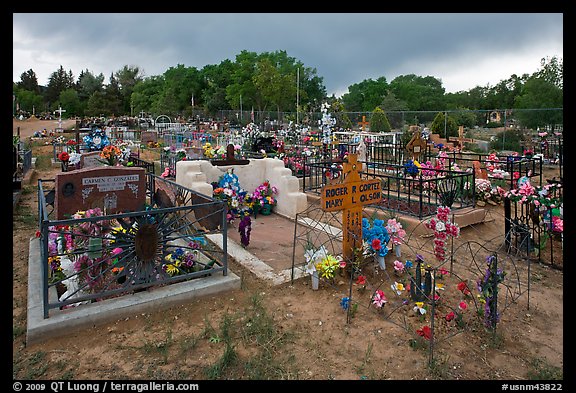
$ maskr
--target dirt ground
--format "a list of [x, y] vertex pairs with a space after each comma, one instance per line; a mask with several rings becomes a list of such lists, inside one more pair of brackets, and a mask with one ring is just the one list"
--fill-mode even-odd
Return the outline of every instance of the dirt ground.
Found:
[[[530, 285], [528, 294], [528, 261], [504, 256], [501, 260], [511, 284], [499, 296], [501, 315], [495, 334], [488, 332], [474, 310], [476, 292], [473, 278], [482, 276], [483, 270], [469, 264], [470, 260], [483, 259], [482, 247], [489, 245], [502, 234], [503, 206], [488, 206], [487, 222], [462, 229], [455, 254], [454, 276], [445, 279], [445, 292], [435, 320], [436, 339], [431, 357], [429, 342], [417, 334], [415, 330], [431, 323], [430, 315], [419, 316], [411, 310], [414, 304], [406, 306], [392, 298], [389, 283], [402, 278], [395, 276], [391, 264], [394, 259], [387, 259], [386, 274], [371, 266], [366, 267], [367, 289], [357, 284], [352, 285], [353, 303], [358, 303], [355, 313], [348, 319], [340, 300], [350, 292], [347, 277], [338, 275], [332, 285], [322, 281], [319, 290], [313, 291], [308, 277], [274, 287], [259, 279], [235, 260], [229, 260], [229, 268], [241, 278], [241, 289], [194, 300], [179, 306], [134, 315], [31, 345], [26, 344], [26, 327], [28, 246], [37, 229], [36, 178], [53, 178], [60, 168], [37, 168], [30, 185], [25, 185], [13, 218], [13, 332], [12, 377], [16, 379], [45, 380], [149, 380], [258, 380], [518, 380], [563, 379], [564, 357], [563, 312], [564, 305], [563, 272], [533, 261], [530, 265]], [[449, 306], [465, 300], [470, 312], [463, 312], [463, 328], [443, 318]], [[405, 249], [402, 259], [413, 258], [416, 252], [425, 254], [432, 240], [415, 236]], [[370, 292], [382, 288], [391, 299], [382, 312], [370, 305]], [[16, 122], [22, 139], [45, 127], [39, 122]], [[454, 289], [462, 276], [469, 280], [472, 294], [467, 296]], [[34, 148], [34, 157], [48, 154], [48, 149]], [[466, 248], [471, 244], [481, 244], [480, 248]]]

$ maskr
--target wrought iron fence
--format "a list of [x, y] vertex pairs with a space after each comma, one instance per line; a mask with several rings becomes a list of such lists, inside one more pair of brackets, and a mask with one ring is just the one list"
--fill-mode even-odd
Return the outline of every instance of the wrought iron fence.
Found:
[[[466, 172], [436, 169], [422, 170], [413, 175], [407, 175], [405, 166], [392, 163], [362, 162], [363, 168], [360, 175], [366, 179], [380, 179], [382, 184], [382, 201], [375, 205], [396, 212], [418, 217], [419, 219], [435, 214], [438, 206], [449, 206], [454, 210], [475, 206], [475, 187], [469, 185], [475, 184], [475, 177], [474, 172]], [[331, 161], [305, 161], [305, 175], [303, 179], [303, 186], [304, 192], [319, 194], [325, 185], [342, 181], [342, 162], [330, 160]]]
[[[521, 255], [526, 258], [535, 258], [539, 262], [563, 271], [563, 230], [558, 230], [553, 223], [554, 208], [541, 209], [530, 203], [515, 202], [505, 197], [504, 202], [505, 224], [505, 242], [508, 253]], [[549, 197], [562, 201], [562, 187], [554, 189]], [[558, 210], [562, 206], [555, 206]]]
[[[38, 202], [41, 256], [37, 263], [41, 266], [31, 266], [31, 269], [40, 269], [42, 274], [44, 318], [48, 318], [50, 310], [68, 308], [144, 290], [153, 286], [160, 286], [221, 273], [227, 276], [227, 233], [226, 206], [223, 202], [201, 194], [148, 172], [147, 208], [142, 211], [105, 215], [98, 209], [91, 209], [90, 214], [79, 214], [68, 219], [50, 220], [54, 203], [54, 180], [38, 180]], [[222, 236], [222, 248], [217, 247], [208, 239], [209, 235]]]

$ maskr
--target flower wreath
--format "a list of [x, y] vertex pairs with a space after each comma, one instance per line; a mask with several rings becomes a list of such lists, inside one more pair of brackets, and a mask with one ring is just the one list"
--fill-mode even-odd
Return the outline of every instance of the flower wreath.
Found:
[[111, 145], [110, 141], [104, 131], [100, 129], [96, 129], [88, 135], [83, 137], [83, 141], [86, 145], [90, 151], [95, 150], [100, 150], [106, 146]]

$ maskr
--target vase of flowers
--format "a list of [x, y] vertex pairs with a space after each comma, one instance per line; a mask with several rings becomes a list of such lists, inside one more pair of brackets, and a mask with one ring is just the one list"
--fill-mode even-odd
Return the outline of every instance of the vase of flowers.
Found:
[[58, 158], [61, 162], [61, 168], [63, 172], [67, 172], [68, 170], [68, 168], [70, 157], [69, 153], [65, 151], [62, 151], [58, 156]]
[[269, 181], [265, 181], [254, 190], [252, 197], [254, 201], [258, 206], [258, 213], [265, 215], [270, 215], [273, 207], [277, 204], [277, 199], [273, 196], [278, 194], [278, 190], [275, 186], [271, 186]]
[[319, 286], [319, 274], [316, 268], [316, 264], [320, 262], [328, 256], [327, 251], [324, 246], [319, 247], [321, 248], [316, 249], [311, 245], [306, 247], [304, 255], [306, 262], [305, 269], [306, 273], [310, 274], [312, 281], [312, 290], [318, 290]]
[[390, 236], [384, 224], [384, 221], [380, 219], [374, 219], [372, 223], [366, 218], [362, 218], [362, 236], [365, 254], [374, 256], [375, 260], [383, 271], [385, 268], [385, 262], [384, 258], [388, 252], [387, 244], [390, 240]]
[[393, 244], [396, 257], [401, 258], [401, 246], [404, 240], [406, 232], [403, 228], [401, 223], [394, 218], [390, 218], [387, 222], [386, 228], [389, 234]]

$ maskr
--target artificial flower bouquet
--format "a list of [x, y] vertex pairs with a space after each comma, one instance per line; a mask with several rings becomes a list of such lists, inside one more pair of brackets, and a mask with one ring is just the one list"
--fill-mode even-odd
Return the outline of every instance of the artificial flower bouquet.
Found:
[[269, 181], [267, 180], [257, 187], [251, 195], [255, 203], [257, 203], [262, 207], [267, 204], [274, 207], [277, 203], [277, 199], [273, 196], [278, 194], [278, 190], [275, 186], [271, 186]]
[[364, 244], [364, 255], [372, 255], [383, 256], [387, 255], [388, 251], [387, 245], [390, 240], [390, 235], [387, 230], [383, 220], [379, 219], [374, 219], [372, 223], [366, 218], [362, 218], [362, 237]]

